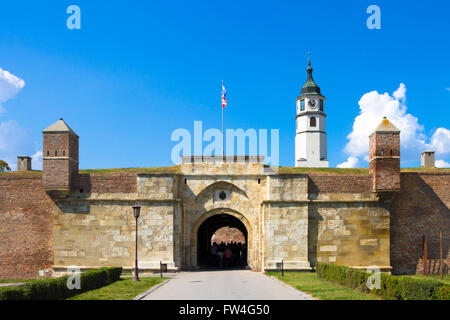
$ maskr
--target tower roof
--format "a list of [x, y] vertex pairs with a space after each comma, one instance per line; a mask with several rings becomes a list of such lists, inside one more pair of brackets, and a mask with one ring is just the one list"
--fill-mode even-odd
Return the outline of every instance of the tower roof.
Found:
[[378, 125], [374, 131], [375, 132], [386, 132], [397, 133], [401, 131], [391, 122], [386, 118], [388, 117], [383, 117], [383, 119], [379, 125]]
[[73, 134], [76, 135], [76, 133], [67, 125], [63, 119], [64, 118], [62, 118], [49, 127], [43, 130], [43, 133], [61, 133], [68, 132]]
[[311, 66], [310, 55], [310, 53], [308, 53], [308, 61], [307, 76], [307, 80], [303, 86], [301, 90], [301, 95], [309, 95], [314, 94], [321, 95], [320, 87], [316, 84], [314, 80], [312, 75], [313, 69]]

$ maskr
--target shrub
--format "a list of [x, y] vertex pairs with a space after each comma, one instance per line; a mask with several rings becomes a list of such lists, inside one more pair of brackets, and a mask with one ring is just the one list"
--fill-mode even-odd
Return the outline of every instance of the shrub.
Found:
[[25, 284], [24, 287], [30, 291], [30, 300], [54, 300], [63, 299], [68, 296], [70, 296], [72, 290], [67, 289], [67, 283], [68, 275], [60, 278], [36, 281], [31, 283]]
[[19, 287], [4, 287], [0, 288], [0, 300], [29, 300], [30, 298], [30, 291], [22, 286], [17, 286]]
[[100, 270], [105, 270], [107, 274], [107, 281], [108, 283], [112, 283], [120, 279], [120, 278], [122, 271], [122, 267], [107, 267], [103, 268], [100, 268]]
[[122, 271], [122, 268], [113, 267], [109, 268], [103, 268], [96, 270], [90, 270], [82, 273], [80, 277], [80, 282], [81, 288], [70, 290], [67, 285], [68, 276], [52, 279], [35, 281], [21, 286], [0, 288], [0, 300], [58, 300], [65, 299], [83, 292], [93, 290], [102, 287], [118, 280]]
[[436, 299], [439, 300], [450, 300], [450, 286], [443, 286], [437, 291], [436, 295]]
[[435, 280], [414, 278], [409, 276], [396, 276], [385, 274], [381, 274], [381, 279], [380, 288], [370, 290], [367, 286], [367, 280], [371, 274], [364, 271], [348, 267], [328, 264], [318, 263], [316, 266], [316, 271], [318, 276], [324, 279], [366, 292], [370, 292], [381, 296], [385, 299], [396, 300], [450, 300], [450, 286]]

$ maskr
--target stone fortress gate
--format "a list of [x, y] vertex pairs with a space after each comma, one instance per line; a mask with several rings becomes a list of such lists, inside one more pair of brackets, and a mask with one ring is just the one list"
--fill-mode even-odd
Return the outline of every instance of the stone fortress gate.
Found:
[[[170, 270], [198, 269], [201, 252], [209, 249], [210, 237], [219, 227], [234, 226], [243, 232], [247, 240], [247, 263], [251, 269], [260, 271], [275, 269], [277, 263], [283, 260], [286, 270], [309, 270], [318, 261], [336, 263], [360, 267], [375, 265], [390, 270], [390, 194], [399, 188], [398, 130], [393, 133], [387, 119], [389, 131], [384, 132], [380, 129], [374, 134], [372, 150], [376, 150], [378, 141], [385, 147], [391, 144], [394, 152], [382, 157], [373, 156], [374, 173], [354, 176], [314, 176], [308, 173], [283, 172], [265, 165], [261, 157], [183, 157], [181, 165], [173, 172], [134, 173], [124, 172], [97, 174], [80, 174], [78, 170], [78, 137], [62, 119], [44, 131], [43, 187], [54, 203], [53, 253], [54, 257], [53, 270], [57, 271], [73, 265], [88, 268], [109, 265], [118, 265], [132, 269], [134, 256], [135, 221], [130, 208], [137, 201], [142, 207], [139, 222], [139, 267], [145, 269], [158, 269], [160, 262], [167, 263]], [[334, 185], [334, 192], [325, 192], [328, 184]]]

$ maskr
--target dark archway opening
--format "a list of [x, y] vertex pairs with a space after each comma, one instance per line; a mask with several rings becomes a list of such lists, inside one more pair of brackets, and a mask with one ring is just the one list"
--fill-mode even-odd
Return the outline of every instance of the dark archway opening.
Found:
[[[211, 217], [204, 221], [199, 227], [197, 237], [197, 259], [199, 268], [221, 269], [242, 268], [247, 267], [248, 246], [248, 233], [244, 224], [237, 218], [231, 215], [225, 214], [220, 214]], [[234, 229], [239, 230], [243, 236], [235, 235], [224, 238], [223, 227], [227, 227], [230, 232]], [[221, 232], [215, 233], [220, 229]]]

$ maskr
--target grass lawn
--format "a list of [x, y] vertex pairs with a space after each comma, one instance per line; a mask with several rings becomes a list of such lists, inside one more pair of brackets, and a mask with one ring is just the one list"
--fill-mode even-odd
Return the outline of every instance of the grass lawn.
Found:
[[79, 170], [80, 174], [91, 174], [116, 173], [121, 173], [119, 172], [126, 173], [178, 173], [182, 170], [180, 165], [175, 165], [177, 166], [159, 167], [137, 168], [123, 168], [101, 169], [89, 169]]
[[365, 293], [330, 282], [329, 282], [318, 277], [316, 273], [312, 272], [286, 272], [283, 278], [279, 272], [269, 272], [266, 274], [274, 276], [297, 289], [305, 292], [320, 300], [381, 300], [377, 296]]
[[83, 293], [70, 298], [67, 300], [131, 300], [138, 295], [143, 293], [152, 287], [162, 282], [168, 278], [154, 277], [141, 277], [139, 282], [135, 282], [132, 278], [123, 278], [107, 286], [94, 290]]

